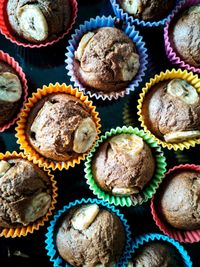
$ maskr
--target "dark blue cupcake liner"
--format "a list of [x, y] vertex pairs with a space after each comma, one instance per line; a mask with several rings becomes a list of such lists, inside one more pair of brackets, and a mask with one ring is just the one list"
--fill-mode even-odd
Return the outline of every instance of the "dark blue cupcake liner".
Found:
[[86, 199], [82, 198], [82, 199], [71, 202], [66, 206], [63, 207], [63, 209], [58, 211], [57, 213], [50, 222], [50, 226], [47, 228], [46, 239], [45, 241], [46, 245], [47, 254], [50, 258], [50, 260], [53, 264], [54, 267], [60, 267], [65, 266], [66, 267], [70, 267], [71, 265], [67, 263], [64, 265], [64, 261], [59, 255], [56, 248], [54, 236], [55, 230], [56, 225], [61, 216], [73, 207], [77, 205], [85, 204], [89, 203], [94, 204], [94, 203], [102, 206], [110, 210], [118, 216], [122, 222], [124, 226], [125, 231], [126, 241], [124, 252], [117, 265], [117, 266], [122, 267], [126, 267], [127, 263], [131, 256], [130, 257], [131, 240], [130, 235], [131, 237], [130, 227], [127, 222], [127, 221], [124, 217], [124, 215], [120, 213], [120, 211], [113, 206], [107, 203], [97, 199], [92, 199], [90, 198]]
[[72, 39], [69, 40], [69, 44], [67, 48], [67, 53], [65, 54], [67, 58], [65, 61], [66, 65], [66, 68], [68, 72], [68, 76], [70, 77], [70, 81], [74, 84], [74, 87], [78, 87], [80, 91], [82, 91], [87, 94], [91, 97], [95, 97], [96, 99], [109, 100], [113, 99], [117, 99], [126, 95], [135, 90], [139, 85], [142, 81], [146, 71], [148, 62], [147, 60], [148, 56], [147, 53], [147, 49], [142, 37], [140, 35], [138, 31], [136, 31], [134, 26], [132, 26], [128, 23], [121, 28], [129, 38], [135, 43], [137, 51], [139, 55], [140, 59], [140, 68], [133, 80], [124, 91], [116, 92], [106, 93], [96, 90], [87, 90], [78, 80], [75, 75], [73, 66], [74, 60], [74, 54], [78, 46], [80, 40], [84, 34], [91, 30], [102, 27], [115, 27], [116, 19], [110, 16], [108, 17], [103, 16], [101, 17], [97, 16], [96, 18], [91, 18], [90, 20], [79, 26], [79, 28], [75, 30], [75, 34], [72, 35]]

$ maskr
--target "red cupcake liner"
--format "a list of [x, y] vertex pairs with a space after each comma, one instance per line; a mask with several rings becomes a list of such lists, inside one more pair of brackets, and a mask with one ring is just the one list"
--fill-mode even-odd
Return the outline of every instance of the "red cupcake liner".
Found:
[[19, 111], [13, 119], [2, 126], [0, 128], [0, 132], [2, 132], [9, 128], [10, 128], [10, 126], [14, 124], [18, 118], [19, 114], [20, 114], [27, 99], [28, 94], [28, 90], [27, 81], [25, 75], [25, 74], [22, 69], [19, 65], [19, 63], [14, 60], [15, 59], [11, 57], [6, 53], [4, 53], [4, 52], [0, 50], [0, 61], [3, 61], [12, 67], [16, 72], [21, 82], [23, 91], [23, 101], [22, 106]]
[[8, 19], [6, 15], [7, 14], [6, 9], [7, 4], [8, 0], [1, 0], [0, 3], [0, 32], [9, 40], [13, 43], [14, 43], [25, 48], [39, 48], [46, 47], [50, 45], [52, 45], [58, 42], [66, 36], [72, 28], [75, 23], [77, 16], [78, 9], [78, 5], [77, 0], [69, 0], [71, 9], [71, 16], [70, 21], [68, 27], [64, 33], [62, 35], [55, 39], [51, 41], [38, 44], [32, 44], [25, 41], [24, 42], [16, 37], [14, 35], [9, 24]]
[[[179, 230], [169, 225], [164, 221], [159, 213], [156, 199], [157, 199], [159, 193], [159, 189], [157, 193], [152, 199], [151, 202], [151, 212], [153, 216], [153, 218], [156, 224], [163, 233], [171, 237], [180, 242], [188, 243], [192, 243], [199, 242], [200, 240], [200, 229], [194, 230]], [[200, 172], [200, 167], [199, 165], [189, 164], [183, 164], [176, 166], [166, 172], [164, 180], [168, 178], [166, 177], [175, 171], [180, 170], [191, 170]], [[162, 183], [161, 185], [160, 189], [162, 187]]]

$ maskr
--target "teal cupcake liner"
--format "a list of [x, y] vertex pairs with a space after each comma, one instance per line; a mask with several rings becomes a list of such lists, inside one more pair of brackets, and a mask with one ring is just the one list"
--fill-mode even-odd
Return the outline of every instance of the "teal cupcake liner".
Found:
[[[92, 190], [93, 194], [107, 202], [114, 205], [123, 207], [124, 206], [130, 207], [131, 206], [140, 205], [145, 202], [152, 198], [156, 191], [163, 178], [166, 171], [166, 160], [163, 152], [156, 142], [142, 130], [135, 128], [123, 126], [122, 128], [118, 127], [116, 129], [112, 129], [108, 132], [107, 132], [102, 136], [100, 138], [96, 143], [90, 154], [87, 157], [85, 163], [85, 169], [84, 167], [86, 181], [89, 186], [90, 190]], [[92, 171], [92, 160], [95, 153], [99, 147], [106, 139], [110, 137], [121, 133], [134, 134], [142, 138], [150, 147], [153, 151], [153, 155], [155, 159], [156, 166], [154, 176], [141, 192], [135, 195], [129, 196], [114, 196], [108, 193], [103, 191], [96, 183], [93, 176]]]

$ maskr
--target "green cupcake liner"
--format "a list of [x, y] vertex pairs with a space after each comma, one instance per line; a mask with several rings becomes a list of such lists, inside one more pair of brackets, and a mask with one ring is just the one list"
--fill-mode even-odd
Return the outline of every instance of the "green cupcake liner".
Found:
[[[89, 186], [90, 190], [92, 190], [93, 194], [97, 196], [97, 197], [117, 206], [121, 206], [122, 207], [126, 206], [128, 207], [137, 205], [141, 205], [143, 203], [148, 201], [155, 194], [156, 190], [161, 182], [163, 178], [166, 171], [166, 166], [167, 166], [165, 157], [163, 152], [158, 144], [149, 136], [142, 130], [140, 130], [137, 128], [122, 126], [124, 127], [117, 127], [116, 129], [112, 129], [108, 132], [107, 132], [102, 136], [100, 138], [96, 143], [96, 144], [90, 153], [86, 158], [84, 172], [85, 170], [85, 177]], [[155, 172], [153, 177], [140, 193], [130, 196], [114, 196], [108, 193], [103, 191], [96, 183], [93, 177], [92, 172], [92, 159], [98, 148], [106, 139], [110, 137], [121, 133], [134, 134], [142, 138], [149, 146], [153, 151], [153, 155], [155, 159], [156, 165]]]

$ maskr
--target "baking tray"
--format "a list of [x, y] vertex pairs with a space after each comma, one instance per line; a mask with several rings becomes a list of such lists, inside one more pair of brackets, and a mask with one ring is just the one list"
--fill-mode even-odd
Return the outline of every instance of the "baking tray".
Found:
[[[50, 83], [61, 82], [70, 83], [64, 63], [66, 50], [70, 36], [79, 25], [92, 17], [99, 15], [114, 15], [109, 0], [78, 0], [78, 17], [72, 30], [66, 38], [51, 47], [36, 49], [25, 49], [14, 44], [7, 40], [4, 36], [0, 35], [0, 50], [2, 50], [15, 58], [23, 69], [27, 77], [29, 89], [29, 96], [39, 88]], [[137, 120], [136, 109], [138, 94], [146, 81], [157, 72], [173, 67], [166, 58], [164, 50], [163, 33], [162, 29], [143, 29], [139, 31], [143, 35], [149, 51], [150, 62], [147, 73], [143, 82], [137, 90], [130, 95], [116, 101], [109, 102], [93, 101], [96, 106], [102, 121], [102, 133], [113, 127], [124, 125], [123, 116], [123, 111], [126, 104], [131, 98], [131, 105], [128, 106], [132, 111], [134, 124], [139, 127]], [[45, 226], [26, 237], [12, 239], [0, 238], [0, 267], [47, 267], [53, 266], [46, 254], [44, 241], [45, 239], [46, 228], [50, 224], [46, 222]], [[56, 178], [58, 183], [58, 202], [56, 206], [57, 211], [69, 202], [81, 198], [94, 197], [88, 187], [84, 178], [83, 163], [73, 168], [63, 172], [58, 171], [54, 172]], [[152, 218], [149, 207], [150, 203], [148, 202], [139, 207], [123, 208], [118, 208], [124, 213], [130, 224], [133, 236], [137, 236], [144, 233], [152, 232], [161, 233]], [[200, 145], [195, 148], [183, 153], [183, 157], [177, 156], [175, 153], [164, 150], [167, 157], [168, 168], [182, 162], [180, 161], [200, 164]], [[0, 135], [0, 152], [13, 151], [19, 151], [19, 146], [16, 142], [15, 125]], [[188, 252], [195, 267], [200, 267], [200, 242], [193, 244], [182, 244]]]

